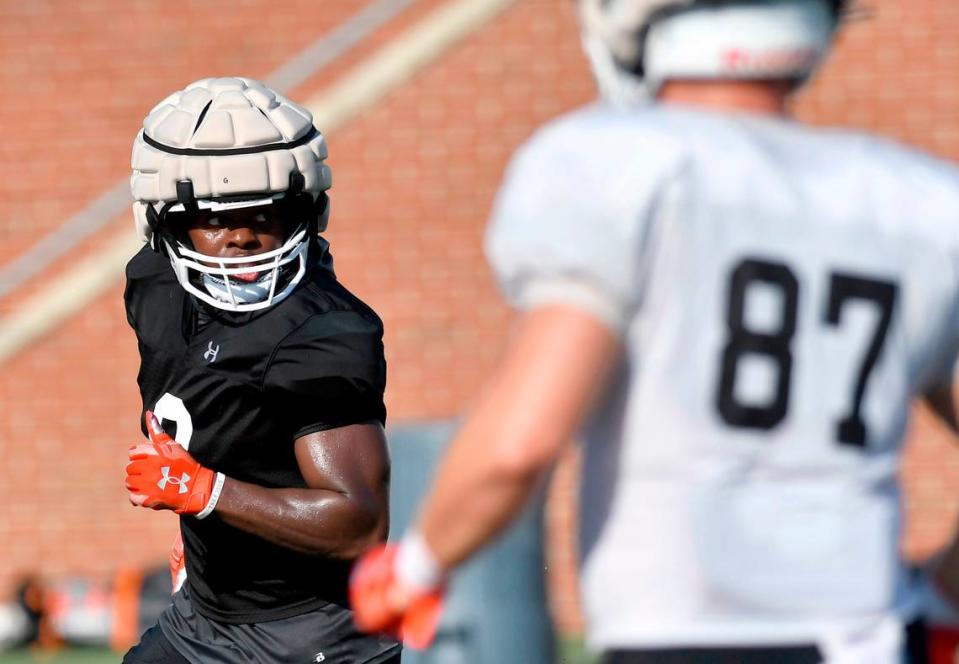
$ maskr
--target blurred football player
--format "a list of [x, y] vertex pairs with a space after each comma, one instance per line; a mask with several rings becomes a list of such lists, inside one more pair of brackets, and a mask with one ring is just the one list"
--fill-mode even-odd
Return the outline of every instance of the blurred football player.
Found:
[[506, 175], [489, 230], [487, 253], [506, 295], [523, 312], [503, 358], [448, 451], [415, 526], [397, 547], [369, 553], [354, 570], [351, 593], [357, 618], [366, 629], [385, 629], [416, 645], [429, 642], [445, 573], [493, 538], [508, 523], [578, 431], [584, 443], [580, 512], [580, 561], [588, 640], [610, 663], [835, 662], [901, 663], [913, 606], [900, 554], [900, 452], [912, 397], [928, 395], [948, 413], [959, 340], [959, 176], [949, 165], [869, 135], [801, 126], [787, 116], [787, 98], [810, 77], [828, 50], [845, 10], [840, 0], [581, 0], [578, 5], [585, 47], [605, 101], [551, 122], [519, 150]]
[[324, 140], [307, 110], [250, 78], [203, 79], [166, 98], [149, 113], [134, 143], [132, 187], [136, 225], [146, 245], [128, 264], [125, 298], [129, 323], [136, 332], [141, 360], [138, 381], [143, 401], [144, 431], [150, 440], [130, 447], [126, 485], [134, 505], [179, 513], [183, 555], [170, 558], [173, 570], [185, 560], [186, 579], [170, 607], [123, 662], [276, 663], [399, 661], [399, 646], [394, 640], [361, 634], [355, 628], [345, 599], [350, 561], [387, 535], [389, 464], [383, 432], [385, 371], [380, 318], [336, 280], [326, 242], [317, 234], [326, 228], [331, 177]]

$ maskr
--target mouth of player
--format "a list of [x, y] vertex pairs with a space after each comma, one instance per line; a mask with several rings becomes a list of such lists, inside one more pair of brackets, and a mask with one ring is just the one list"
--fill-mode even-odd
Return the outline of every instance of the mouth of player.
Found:
[[231, 275], [231, 277], [239, 281], [246, 283], [253, 283], [257, 281], [261, 278], [266, 276], [267, 272], [249, 272], [247, 273], [243, 273]]
[[[265, 260], [253, 261], [248, 265], [251, 271], [229, 274], [229, 278], [233, 280], [245, 283], [250, 284], [267, 279], [271, 273], [274, 261], [270, 259], [263, 259]], [[207, 264], [211, 267], [220, 267], [237, 268], [241, 266], [233, 264]], [[224, 256], [224, 258], [253, 258], [255, 254], [244, 254], [232, 256]]]

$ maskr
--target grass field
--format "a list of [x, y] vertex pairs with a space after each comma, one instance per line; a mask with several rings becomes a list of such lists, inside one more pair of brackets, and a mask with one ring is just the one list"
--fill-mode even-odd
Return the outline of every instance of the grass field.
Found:
[[0, 652], [0, 663], [8, 664], [115, 664], [120, 661], [120, 655], [109, 650], [92, 648], [73, 648], [60, 650], [56, 652], [21, 650], [6, 652]]
[[557, 653], [557, 664], [597, 664], [598, 659], [586, 651], [580, 641], [576, 640], [563, 640], [560, 644]]

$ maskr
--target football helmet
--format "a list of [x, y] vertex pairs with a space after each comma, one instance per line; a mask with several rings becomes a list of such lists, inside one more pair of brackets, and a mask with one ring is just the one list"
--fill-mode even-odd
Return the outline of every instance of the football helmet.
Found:
[[617, 105], [653, 100], [662, 82], [668, 79], [788, 79], [800, 84], [811, 75], [829, 47], [847, 0], [576, 0], [584, 48], [603, 97]]
[[[253, 311], [275, 305], [289, 295], [307, 272], [309, 248], [327, 225], [329, 210], [326, 192], [331, 186], [331, 170], [325, 162], [327, 150], [323, 135], [313, 126], [310, 111], [250, 78], [209, 78], [195, 82], [167, 97], [151, 110], [133, 144], [131, 185], [135, 226], [142, 240], [169, 257], [177, 280], [186, 291], [215, 308], [236, 312]], [[251, 206], [263, 206], [290, 223], [281, 246], [273, 251], [242, 257], [215, 257], [196, 252], [176, 220], [198, 213], [209, 214]]]

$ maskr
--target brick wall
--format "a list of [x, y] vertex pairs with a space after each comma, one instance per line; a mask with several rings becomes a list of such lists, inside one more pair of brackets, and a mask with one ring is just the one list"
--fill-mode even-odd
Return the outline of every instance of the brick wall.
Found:
[[[329, 138], [335, 183], [330, 234], [341, 278], [385, 317], [390, 378], [388, 402], [392, 422], [452, 416], [465, 408], [498, 355], [510, 317], [496, 293], [481, 253], [482, 228], [500, 176], [511, 151], [542, 122], [591, 98], [592, 84], [580, 53], [570, 5], [566, 0], [523, 0], [371, 110]], [[184, 3], [175, 14], [159, 4], [103, 0], [81, 3], [0, 3], [0, 82], [9, 93], [0, 110], [0, 260], [6, 261], [128, 172], [129, 145], [143, 115], [165, 93], [208, 73], [263, 76], [364, 3], [286, 2], [281, 12], [258, 0]], [[104, 575], [118, 566], [161, 562], [174, 528], [171, 516], [128, 507], [122, 485], [125, 446], [137, 437], [136, 350], [123, 317], [120, 285], [0, 369], [0, 594], [21, 570]], [[952, 158], [959, 157], [956, 118], [959, 97], [959, 8], [932, 0], [876, 0], [874, 18], [850, 24], [826, 70], [796, 103], [799, 117], [813, 122], [850, 124], [886, 134]], [[959, 460], [947, 435], [926, 416], [919, 415], [906, 465], [910, 522], [904, 547], [911, 555], [922, 556], [943, 540], [955, 517]], [[576, 518], [571, 506], [576, 464], [570, 461], [559, 470], [549, 513], [554, 610], [564, 632], [581, 629], [568, 534]], [[346, 65], [439, 1], [423, 1], [330, 71], [314, 77], [293, 94], [301, 98], [318, 90]], [[126, 217], [111, 224], [105, 233], [131, 232]]]

